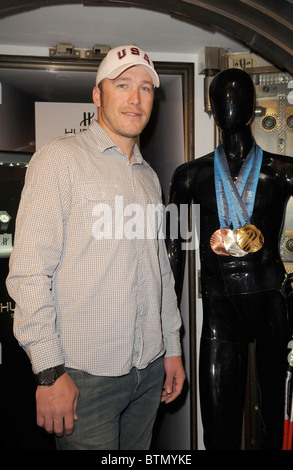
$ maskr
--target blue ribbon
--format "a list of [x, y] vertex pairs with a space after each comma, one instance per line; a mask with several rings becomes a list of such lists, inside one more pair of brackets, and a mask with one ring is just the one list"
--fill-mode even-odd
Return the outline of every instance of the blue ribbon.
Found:
[[214, 172], [218, 212], [220, 224], [220, 228], [227, 228], [232, 224], [234, 229], [238, 229], [242, 226], [249, 224], [253, 212], [255, 197], [259, 176], [263, 155], [263, 151], [254, 141], [249, 153], [243, 163], [237, 179], [236, 184], [234, 184], [223, 147], [220, 145], [215, 149]]

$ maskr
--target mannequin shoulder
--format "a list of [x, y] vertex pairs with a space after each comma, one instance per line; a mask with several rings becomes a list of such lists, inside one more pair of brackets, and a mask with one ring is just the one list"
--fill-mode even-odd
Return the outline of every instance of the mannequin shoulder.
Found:
[[204, 170], [209, 169], [213, 169], [214, 165], [214, 151], [204, 156], [196, 158], [181, 165], [177, 167], [173, 174], [172, 180], [183, 181], [189, 180], [190, 181], [195, 178]]
[[275, 171], [277, 173], [281, 175], [282, 173], [286, 174], [286, 177], [293, 178], [293, 157], [289, 156], [276, 154], [265, 151], [263, 151], [263, 167], [269, 167]]
[[272, 164], [284, 166], [287, 166], [288, 168], [293, 167], [293, 157], [291, 156], [277, 154], [269, 152], [265, 150], [263, 150], [263, 162], [268, 164]]
[[289, 194], [293, 195], [293, 157], [284, 155], [275, 154], [265, 151], [263, 153], [263, 160], [261, 172], [263, 173], [264, 179], [268, 179], [270, 181], [279, 181], [283, 188], [287, 188]]
[[177, 202], [186, 203], [193, 199], [197, 201], [199, 197], [199, 192], [204, 192], [204, 188], [210, 188], [214, 180], [214, 153], [212, 152], [209, 154], [185, 163], [176, 168], [171, 179], [169, 196], [171, 201], [177, 200]]

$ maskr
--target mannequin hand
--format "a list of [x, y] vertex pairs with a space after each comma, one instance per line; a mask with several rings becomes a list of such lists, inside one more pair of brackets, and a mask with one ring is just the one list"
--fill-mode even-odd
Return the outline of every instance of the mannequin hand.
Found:
[[166, 376], [161, 397], [161, 402], [169, 403], [179, 396], [182, 390], [186, 375], [183, 366], [181, 356], [176, 356], [174, 357], [170, 357], [164, 358], [164, 364]]
[[37, 424], [45, 429], [49, 433], [54, 433], [59, 437], [63, 435], [64, 433], [68, 435], [72, 433], [74, 428], [74, 421], [78, 419], [77, 412], [77, 404], [79, 392], [76, 386], [68, 374], [66, 373], [61, 375], [52, 386], [38, 386], [36, 393], [37, 415]]

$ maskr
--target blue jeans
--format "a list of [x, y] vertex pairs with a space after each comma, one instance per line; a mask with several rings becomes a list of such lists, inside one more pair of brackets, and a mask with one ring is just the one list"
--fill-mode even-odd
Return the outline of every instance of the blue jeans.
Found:
[[161, 357], [142, 370], [133, 367], [129, 374], [117, 377], [110, 377], [94, 376], [84, 372], [72, 369], [67, 370], [80, 392], [77, 411], [78, 416], [73, 433], [69, 436], [64, 436], [56, 439], [57, 450], [148, 450], [150, 445], [153, 427], [160, 401], [164, 377], [164, 371], [163, 358]]

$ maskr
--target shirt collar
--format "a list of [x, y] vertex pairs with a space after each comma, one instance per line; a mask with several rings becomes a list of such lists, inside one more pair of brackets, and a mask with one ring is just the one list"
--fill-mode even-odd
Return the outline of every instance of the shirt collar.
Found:
[[[113, 148], [117, 150], [122, 153], [120, 149], [101, 126], [100, 126], [95, 119], [90, 125], [89, 130], [93, 133], [95, 140], [100, 152], [103, 153], [107, 150]], [[138, 145], [135, 143], [133, 151], [133, 155], [131, 159], [132, 163], [144, 164], [146, 166], [150, 166], [143, 158], [139, 149]]]

